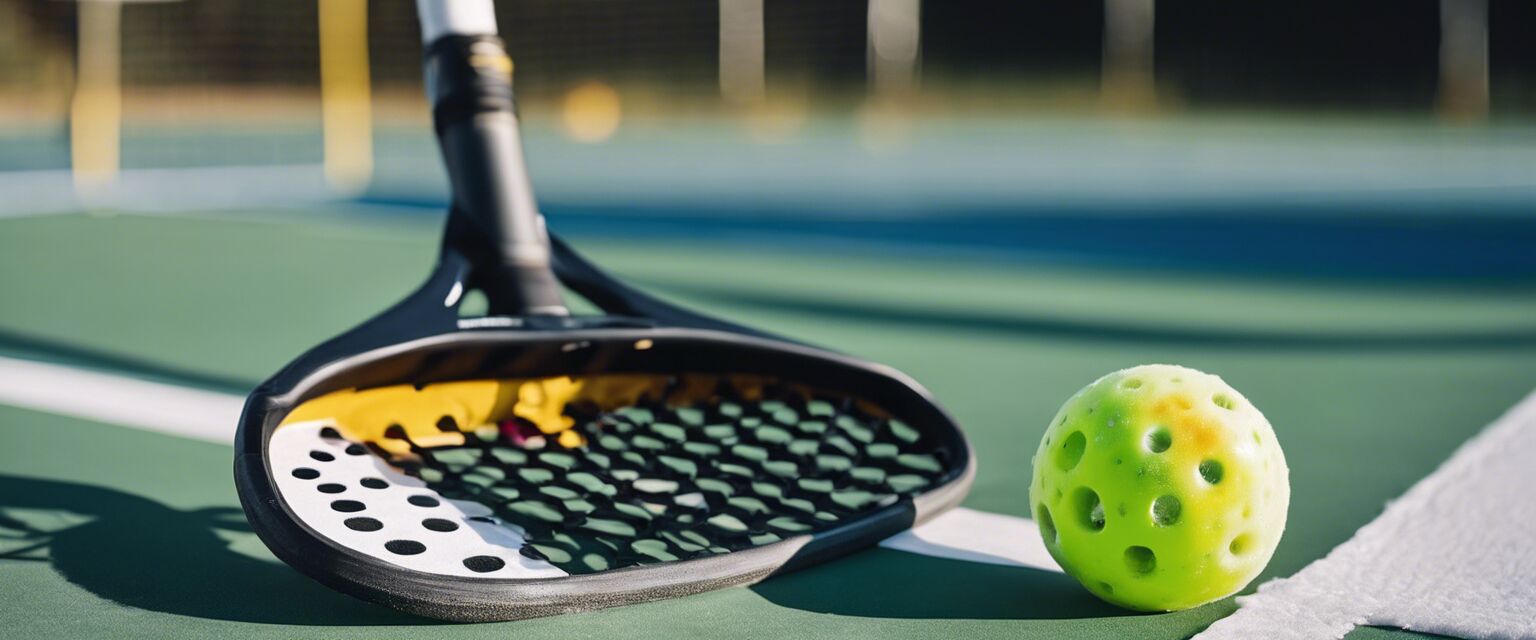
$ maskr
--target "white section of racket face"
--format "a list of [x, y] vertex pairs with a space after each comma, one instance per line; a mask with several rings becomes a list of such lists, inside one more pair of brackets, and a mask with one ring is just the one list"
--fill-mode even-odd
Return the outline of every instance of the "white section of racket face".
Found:
[[494, 517], [490, 508], [476, 502], [445, 499], [419, 479], [399, 472], [368, 450], [353, 446], [344, 439], [323, 437], [324, 421], [283, 425], [275, 431], [268, 445], [268, 459], [279, 493], [299, 520], [334, 544], [401, 567], [427, 573], [469, 578], [524, 579], [562, 577], [568, 574], [545, 561], [528, 558], [519, 552], [526, 542], [523, 529]]

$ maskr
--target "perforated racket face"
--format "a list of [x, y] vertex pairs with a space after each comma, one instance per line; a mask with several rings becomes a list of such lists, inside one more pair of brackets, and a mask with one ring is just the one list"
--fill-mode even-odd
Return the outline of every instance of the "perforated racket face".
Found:
[[[744, 393], [723, 383], [712, 392], [642, 394], [616, 407], [575, 400], [561, 407], [557, 430], [518, 415], [517, 403], [503, 392], [489, 413], [514, 412], [471, 425], [475, 399], [458, 392], [435, 397], [452, 399], [428, 430], [419, 423], [432, 416], [416, 406], [399, 423], [371, 431], [324, 418], [285, 423], [274, 430], [268, 449], [270, 468], [280, 494], [298, 520], [332, 544], [411, 570], [463, 578], [532, 579], [591, 573], [726, 554], [830, 529], [925, 491], [950, 477], [964, 454], [864, 402], [787, 385], [765, 385]], [[385, 405], [365, 408], [372, 420], [389, 414]], [[427, 397], [436, 391], [430, 386], [413, 391]], [[678, 390], [675, 377], [662, 387]]]
[[494, 517], [494, 509], [477, 501], [447, 499], [420, 479], [405, 474], [361, 444], [344, 440], [336, 429], [321, 422], [285, 425], [272, 438], [269, 454], [284, 472], [275, 477], [280, 493], [299, 519], [334, 543], [408, 569], [444, 575], [531, 578], [564, 576], [565, 572], [543, 561], [519, 553], [528, 544], [522, 528]]

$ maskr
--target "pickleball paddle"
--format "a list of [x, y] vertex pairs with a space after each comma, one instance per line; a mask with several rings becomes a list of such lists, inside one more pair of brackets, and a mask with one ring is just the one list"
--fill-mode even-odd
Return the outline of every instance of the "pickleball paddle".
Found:
[[[453, 196], [437, 265], [421, 286], [385, 312], [303, 354], [251, 393], [240, 421], [234, 469], [239, 495], [252, 527], [280, 560], [341, 592], [424, 616], [457, 621], [506, 620], [610, 607], [745, 584], [857, 550], [937, 515], [961, 501], [974, 475], [973, 454], [956, 423], [915, 381], [892, 369], [683, 309], [624, 285], [546, 231], [523, 168], [508, 59], [496, 34], [490, 0], [420, 0], [428, 93]], [[571, 315], [564, 301], [573, 292], [602, 310], [600, 315]], [[473, 290], [489, 302], [484, 316], [461, 317], [460, 308]]]

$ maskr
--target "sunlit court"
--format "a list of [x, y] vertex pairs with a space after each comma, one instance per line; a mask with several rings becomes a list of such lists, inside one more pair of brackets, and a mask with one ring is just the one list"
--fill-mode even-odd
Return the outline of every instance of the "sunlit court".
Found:
[[1536, 638], [1536, 466], [1536, 31], [1536, 5], [1520, 0], [1237, 3], [1208, 1], [618, 0], [0, 0], [0, 624], [17, 638], [397, 637], [642, 638]]

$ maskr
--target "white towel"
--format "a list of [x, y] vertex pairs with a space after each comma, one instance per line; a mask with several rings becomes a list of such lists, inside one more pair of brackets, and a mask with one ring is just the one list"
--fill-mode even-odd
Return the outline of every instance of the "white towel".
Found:
[[1264, 638], [1287, 639], [1338, 639], [1358, 625], [1388, 626], [1473, 639], [1536, 638], [1536, 396], [1535, 392], [1476, 437], [1466, 443], [1434, 473], [1419, 482], [1348, 541], [1292, 577], [1273, 580], [1261, 586], [1256, 594], [1238, 598], [1239, 610], [1195, 637], [1201, 640]]

